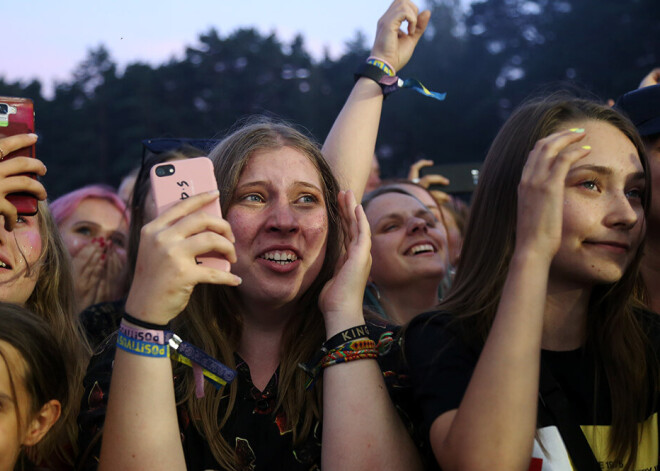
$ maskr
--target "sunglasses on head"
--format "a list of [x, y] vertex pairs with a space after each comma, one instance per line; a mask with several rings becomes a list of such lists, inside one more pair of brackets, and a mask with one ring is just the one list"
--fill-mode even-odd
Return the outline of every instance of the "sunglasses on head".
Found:
[[141, 140], [143, 146], [142, 159], [142, 166], [145, 162], [145, 157], [149, 154], [158, 154], [179, 149], [186, 146], [193, 147], [199, 149], [207, 154], [221, 141], [217, 139], [177, 138], [153, 138], [149, 139]]

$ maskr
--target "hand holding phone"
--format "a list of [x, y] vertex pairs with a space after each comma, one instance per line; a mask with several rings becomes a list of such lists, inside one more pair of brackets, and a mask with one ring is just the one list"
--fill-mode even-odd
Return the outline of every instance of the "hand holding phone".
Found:
[[[34, 133], [34, 108], [32, 100], [27, 98], [5, 97], [0, 97], [0, 138], [8, 137], [17, 135]], [[8, 195], [6, 197], [17, 209], [19, 215], [34, 215], [37, 211], [37, 198], [32, 194], [28, 192], [17, 192]], [[6, 149], [0, 146], [0, 161], [8, 160], [18, 156], [35, 157], [35, 147], [33, 142], [31, 146], [25, 148], [11, 149]], [[30, 177], [36, 179], [35, 173], [27, 173]]]
[[[178, 202], [194, 195], [218, 189], [214, 173], [213, 163], [206, 157], [198, 157], [189, 159], [172, 161], [156, 165], [151, 169], [150, 177], [155, 204], [159, 215]], [[225, 271], [230, 271], [230, 262], [219, 253], [211, 252], [196, 256], [196, 263]], [[215, 217], [223, 217], [218, 199], [203, 207], [202, 210]]]
[[[19, 157], [6, 161], [0, 161], [0, 214], [4, 219], [4, 226], [7, 231], [13, 230], [19, 214], [16, 205], [9, 199], [18, 192], [28, 194], [32, 200], [45, 200], [47, 196], [44, 186], [38, 181], [25, 175], [30, 174], [44, 175], [47, 169], [38, 159]], [[5, 155], [33, 145], [36, 140], [35, 134], [22, 134], [0, 139], [0, 148]]]

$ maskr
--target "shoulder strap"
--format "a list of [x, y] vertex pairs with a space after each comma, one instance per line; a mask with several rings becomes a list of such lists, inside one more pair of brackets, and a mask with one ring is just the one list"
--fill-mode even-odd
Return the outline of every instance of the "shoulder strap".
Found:
[[579, 424], [563, 391], [557, 381], [542, 363], [541, 368], [539, 396], [540, 402], [553, 416], [573, 464], [577, 471], [602, 471]]

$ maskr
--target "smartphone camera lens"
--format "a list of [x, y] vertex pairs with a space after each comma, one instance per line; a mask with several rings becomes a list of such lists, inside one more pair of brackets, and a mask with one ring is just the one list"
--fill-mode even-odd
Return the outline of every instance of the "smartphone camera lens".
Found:
[[155, 173], [158, 177], [162, 177], [167, 176], [174, 174], [175, 170], [173, 165], [161, 165], [156, 168]]
[[8, 105], [4, 103], [0, 103], [0, 114], [7, 114], [9, 110]]

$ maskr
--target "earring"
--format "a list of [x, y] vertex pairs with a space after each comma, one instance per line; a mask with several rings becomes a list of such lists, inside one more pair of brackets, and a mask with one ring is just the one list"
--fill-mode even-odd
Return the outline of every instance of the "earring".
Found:
[[381, 301], [381, 297], [380, 292], [377, 286], [374, 282], [370, 281], [367, 283], [367, 287], [374, 292], [375, 295], [378, 301]]

